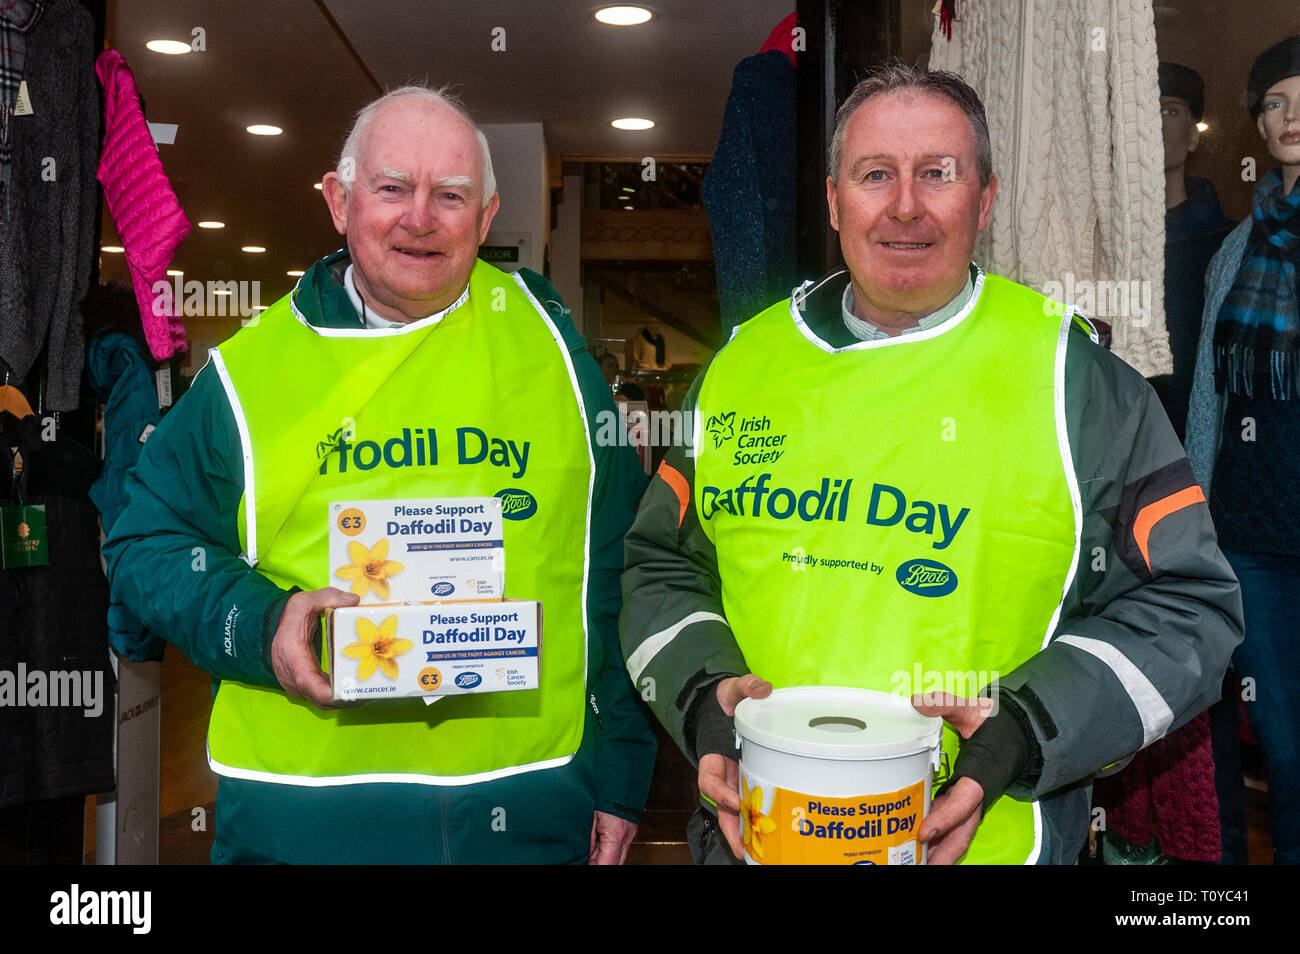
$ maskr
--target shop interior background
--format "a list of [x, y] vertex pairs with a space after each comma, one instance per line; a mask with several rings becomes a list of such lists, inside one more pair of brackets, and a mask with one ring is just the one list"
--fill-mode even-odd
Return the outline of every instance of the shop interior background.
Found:
[[[454, 84], [491, 141], [502, 206], [486, 244], [504, 267], [520, 263], [547, 274], [596, 352], [618, 356], [622, 385], [651, 391], [669, 408], [723, 340], [711, 238], [700, 187], [717, 143], [735, 64], [755, 53], [795, 5], [789, 0], [654, 0], [655, 19], [634, 28], [610, 28], [591, 18], [596, 3], [517, 0], [475, 3], [411, 0], [112, 0], [86, 4], [102, 23], [107, 47], [122, 51], [137, 78], [150, 123], [175, 125], [174, 140], [159, 146], [165, 169], [190, 222], [223, 222], [220, 228], [193, 228], [171, 263], [181, 283], [235, 282], [258, 293], [247, 312], [269, 305], [291, 290], [298, 272], [341, 244], [316, 185], [333, 164], [354, 112], [385, 89], [415, 81]], [[1213, 181], [1229, 218], [1248, 215], [1253, 182], [1242, 179], [1243, 157], [1254, 157], [1265, 170], [1270, 160], [1243, 106], [1245, 79], [1253, 57], [1270, 42], [1300, 30], [1300, 6], [1272, 1], [1159, 0], [1153, 6], [1160, 58], [1194, 66], [1206, 80], [1205, 130], [1187, 171]], [[156, 857], [163, 862], [207, 864], [217, 779], [206, 766], [204, 738], [211, 701], [209, 678], [171, 648], [159, 672], [140, 670], [144, 693], [136, 713], [160, 716], [159, 790], [116, 805], [118, 826], [129, 816], [162, 819]], [[694, 772], [663, 737], [654, 791], [631, 861], [688, 862], [683, 831], [697, 797]], [[830, 6], [880, 32], [872, 48], [855, 54], [868, 63], [881, 48], [911, 62], [925, 62], [934, 25], [931, 0], [854, 4], [798, 3], [801, 18], [811, 23]], [[177, 395], [206, 361], [207, 350], [231, 336], [249, 316], [207, 302], [202, 313], [185, 316], [189, 350], [170, 366]], [[99, 281], [129, 281], [117, 233], [105, 208], [100, 238]], [[636, 370], [635, 340], [644, 332], [664, 338], [664, 367]], [[86, 801], [86, 859], [93, 862], [108, 842], [96, 836], [96, 798]], [[1267, 825], [1252, 814], [1251, 859], [1267, 859]], [[146, 50], [145, 42], [161, 38], [191, 43], [188, 55], [163, 55]], [[653, 129], [627, 132], [609, 124], [624, 115], [654, 119]], [[251, 135], [251, 124], [277, 125], [280, 135]]]

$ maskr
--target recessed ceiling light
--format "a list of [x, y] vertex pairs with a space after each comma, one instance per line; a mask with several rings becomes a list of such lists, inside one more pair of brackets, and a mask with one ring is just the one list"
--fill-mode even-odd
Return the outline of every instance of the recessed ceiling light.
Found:
[[241, 247], [241, 251], [248, 253], [264, 253], [267, 248], [259, 246], [248, 245]]
[[617, 5], [601, 8], [594, 13], [595, 19], [608, 25], [627, 26], [642, 24], [650, 20], [653, 15], [652, 11], [644, 7], [629, 5]]
[[199, 228], [208, 229], [220, 229], [225, 227], [225, 223], [220, 221], [210, 220], [200, 221], [197, 224]]
[[301, 277], [306, 273], [302, 270], [290, 270], [285, 273], [291, 277]]
[[153, 52], [169, 55], [179, 55], [191, 53], [191, 44], [182, 41], [162, 39], [149, 40], [145, 45], [147, 49]]
[[1200, 132], [1204, 132], [1208, 131], [1209, 127], [1207, 123], [1202, 121], [1197, 123], [1196, 127]]
[[120, 246], [110, 245], [101, 246], [101, 251], [107, 253], [124, 253], [124, 248]]
[[625, 117], [613, 120], [611, 124], [613, 127], [624, 130], [646, 130], [652, 128], [655, 124], [652, 120], [634, 117]]
[[233, 293], [228, 289], [216, 288], [211, 289], [211, 293], [215, 295], [230, 295]]
[[246, 131], [253, 135], [266, 136], [274, 136], [282, 134], [282, 128], [271, 124], [253, 124], [246, 127]]
[[256, 311], [261, 311], [265, 310], [271, 306], [265, 305], [254, 305], [251, 310]]
[[623, 208], [626, 210], [634, 210], [634, 206], [630, 205], [625, 205]]
[[314, 189], [323, 191], [323, 185], [320, 181], [313, 184]]
[[180, 270], [170, 269], [165, 272], [169, 276], [183, 276], [184, 272]]
[[635, 191], [633, 187], [623, 186], [620, 191], [631, 193]]

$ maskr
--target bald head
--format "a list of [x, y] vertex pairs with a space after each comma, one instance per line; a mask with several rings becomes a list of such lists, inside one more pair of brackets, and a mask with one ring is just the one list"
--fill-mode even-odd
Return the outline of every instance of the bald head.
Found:
[[485, 136], [458, 100], [447, 92], [447, 86], [437, 89], [413, 84], [393, 90], [373, 101], [358, 112], [343, 145], [336, 171], [345, 189], [350, 191], [355, 180], [362, 152], [365, 148], [371, 127], [378, 115], [394, 106], [413, 107], [425, 106], [434, 111], [446, 110], [455, 115], [474, 135], [481, 153], [479, 182], [482, 194], [481, 205], [486, 206], [497, 190], [488, 143]]

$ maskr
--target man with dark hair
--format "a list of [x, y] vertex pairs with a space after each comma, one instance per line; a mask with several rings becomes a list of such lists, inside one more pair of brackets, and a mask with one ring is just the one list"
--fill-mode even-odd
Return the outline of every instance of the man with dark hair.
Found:
[[[893, 65], [866, 78], [837, 115], [826, 196], [847, 266], [743, 323], [695, 384], [683, 409], [698, 421], [693, 447], [672, 449], [651, 484], [628, 536], [621, 639], [634, 683], [655, 686], [650, 705], [698, 770], [705, 807], [692, 821], [689, 842], [699, 861], [735, 861], [750, 836], [741, 826], [732, 714], [741, 698], [766, 698], [774, 686], [840, 685], [904, 693], [926, 715], [943, 717], [952, 776], [916, 832], [930, 863], [1069, 863], [1087, 836], [1091, 777], [1195, 716], [1215, 699], [1230, 651], [1241, 639], [1240, 597], [1184, 453], [1145, 380], [1094, 341], [1088, 321], [970, 261], [977, 235], [988, 224], [997, 192], [982, 104], [957, 76]], [[981, 692], [931, 694], [934, 686], [966, 685], [975, 673], [990, 677]]]

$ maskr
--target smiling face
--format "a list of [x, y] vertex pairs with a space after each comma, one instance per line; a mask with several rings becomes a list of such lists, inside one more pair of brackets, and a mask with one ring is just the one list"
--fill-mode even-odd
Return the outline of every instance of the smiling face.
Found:
[[971, 123], [959, 107], [941, 95], [921, 91], [905, 90], [873, 96], [854, 112], [845, 131], [838, 181], [826, 180], [831, 224], [840, 234], [841, 249], [852, 276], [855, 304], [859, 316], [883, 326], [905, 327], [949, 302], [964, 286], [976, 236], [987, 226], [998, 184], [995, 175], [981, 188], [977, 166], [975, 134]]
[[1267, 143], [1270, 154], [1282, 164], [1284, 192], [1288, 194], [1300, 175], [1300, 74], [1279, 81], [1268, 89], [1261, 101], [1261, 111], [1257, 120], [1259, 131]]
[[336, 229], [347, 237], [356, 287], [367, 306], [388, 320], [404, 322], [423, 318], [452, 304], [466, 287], [479, 246], [485, 238], [500, 201], [495, 194], [484, 208], [482, 153], [473, 128], [451, 107], [414, 98], [402, 98], [387, 104], [374, 115], [356, 156], [353, 186], [347, 191], [335, 171], [323, 177], [324, 192]]

